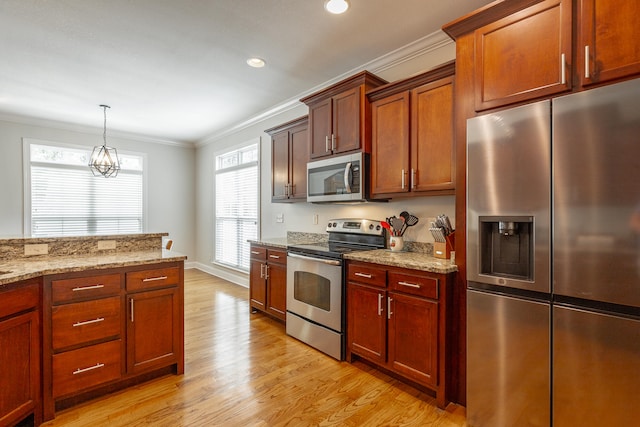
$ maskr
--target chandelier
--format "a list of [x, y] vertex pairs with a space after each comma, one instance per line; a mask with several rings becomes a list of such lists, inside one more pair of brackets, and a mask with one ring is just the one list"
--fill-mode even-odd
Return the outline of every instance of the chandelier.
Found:
[[102, 176], [106, 178], [111, 177], [116, 177], [120, 168], [120, 163], [117, 154], [116, 148], [106, 146], [106, 109], [111, 107], [107, 105], [100, 105], [104, 112], [104, 119], [103, 142], [103, 146], [95, 146], [92, 153], [89, 166], [95, 177], [96, 176]]

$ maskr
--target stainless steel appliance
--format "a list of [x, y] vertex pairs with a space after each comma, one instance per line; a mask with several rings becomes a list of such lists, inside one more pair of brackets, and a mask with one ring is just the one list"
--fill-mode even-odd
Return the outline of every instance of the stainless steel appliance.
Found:
[[386, 240], [385, 231], [380, 222], [366, 219], [337, 219], [329, 221], [326, 229], [329, 235], [327, 244], [299, 245], [288, 245], [287, 270], [287, 300], [286, 333], [339, 360], [343, 360], [345, 343], [344, 338], [345, 327], [343, 254], [350, 251], [379, 249], [385, 247]]
[[468, 143], [467, 278], [467, 416], [471, 426], [547, 426], [550, 418], [550, 221], [551, 178], [550, 147], [551, 130], [550, 102], [546, 101], [472, 119], [467, 122]]
[[333, 157], [307, 163], [307, 202], [349, 202], [364, 201], [368, 197], [366, 175], [368, 155], [361, 152]]
[[560, 426], [633, 425], [640, 417], [640, 409], [636, 403], [640, 390], [640, 226], [633, 228], [640, 209], [640, 80], [633, 80], [470, 119], [468, 123], [467, 300], [467, 415], [470, 426]]

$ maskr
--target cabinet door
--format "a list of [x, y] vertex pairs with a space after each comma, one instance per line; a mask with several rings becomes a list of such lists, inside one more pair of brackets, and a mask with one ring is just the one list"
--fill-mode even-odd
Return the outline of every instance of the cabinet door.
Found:
[[545, 0], [535, 5], [490, 24], [475, 31], [476, 56], [475, 61], [475, 106], [478, 111], [558, 93], [571, 89], [571, 42], [572, 26], [571, 22], [572, 4], [571, 0]]
[[306, 201], [307, 193], [307, 163], [309, 159], [309, 136], [308, 125], [300, 125], [290, 130], [290, 152], [289, 150], [290, 162], [289, 170], [290, 174], [290, 182], [292, 185], [291, 193], [289, 198], [296, 200]]
[[349, 353], [356, 354], [383, 365], [386, 361], [386, 322], [385, 291], [360, 285], [349, 281], [347, 288], [347, 343]]
[[329, 98], [310, 106], [309, 113], [309, 136], [310, 158], [313, 159], [328, 156], [332, 154], [331, 149], [332, 119], [332, 100]]
[[640, 2], [636, 0], [581, 0], [580, 5], [577, 62], [577, 71], [582, 85], [587, 85], [625, 77], [640, 73], [640, 50], [638, 46], [640, 38], [640, 27], [635, 19], [640, 13]]
[[347, 90], [333, 97], [333, 124], [332, 128], [333, 140], [331, 146], [333, 153], [341, 153], [360, 149], [360, 126], [361, 92], [362, 90], [360, 86]]
[[371, 166], [371, 192], [373, 196], [383, 194], [409, 192], [409, 126], [410, 96], [409, 92], [403, 92], [375, 101], [371, 104], [372, 114], [372, 143]]
[[181, 347], [180, 330], [180, 308], [179, 293], [177, 288], [171, 288], [154, 291], [128, 295], [127, 332], [127, 365], [129, 373], [144, 371], [156, 367], [178, 362], [178, 352]]
[[266, 308], [266, 279], [264, 278], [265, 264], [263, 261], [255, 260], [250, 260], [250, 306], [264, 311]]
[[269, 263], [268, 267], [267, 304], [267, 312], [284, 321], [286, 317], [286, 277], [287, 273], [286, 268], [286, 264]]
[[436, 386], [438, 382], [438, 302], [390, 292], [390, 311], [388, 324], [389, 332], [389, 363], [392, 369], [420, 383], [430, 386]]
[[411, 191], [416, 192], [446, 190], [453, 190], [455, 171], [454, 167], [453, 130], [453, 78], [444, 78], [417, 88], [412, 91], [411, 126]]
[[284, 131], [272, 136], [272, 201], [276, 202], [288, 199], [288, 193], [287, 189], [289, 182], [289, 131]]
[[[38, 312], [34, 311], [8, 318], [0, 322], [0, 425], [13, 425], [35, 410], [39, 401], [40, 377], [40, 350]], [[1, 298], [7, 298], [4, 293]]]

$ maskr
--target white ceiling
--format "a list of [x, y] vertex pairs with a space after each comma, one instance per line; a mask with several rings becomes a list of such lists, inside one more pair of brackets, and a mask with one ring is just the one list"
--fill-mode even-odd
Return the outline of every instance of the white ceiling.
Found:
[[[0, 0], [0, 118], [21, 117], [102, 128], [103, 113], [98, 104], [108, 104], [107, 127], [109, 131], [132, 133], [177, 142], [198, 142], [218, 135], [277, 106], [299, 98], [333, 79], [439, 30], [443, 24], [486, 4], [490, 0], [351, 0], [351, 8], [343, 15], [331, 15], [323, 10], [324, 0]], [[244, 61], [251, 56], [265, 58], [267, 66], [261, 69], [249, 68]]]

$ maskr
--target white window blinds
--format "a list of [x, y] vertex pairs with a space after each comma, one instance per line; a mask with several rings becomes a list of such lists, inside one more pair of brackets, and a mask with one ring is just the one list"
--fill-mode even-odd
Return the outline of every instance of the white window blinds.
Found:
[[256, 239], [258, 230], [258, 207], [259, 203], [258, 182], [258, 145], [254, 144], [216, 157], [215, 192], [215, 262], [245, 271], [249, 271], [249, 246], [248, 239]]
[[85, 149], [35, 144], [31, 143], [29, 147], [30, 161], [30, 232], [33, 237], [55, 236], [138, 233], [144, 231], [143, 204], [143, 156], [124, 155], [120, 154], [122, 168], [117, 177], [113, 178], [94, 177], [87, 165], [92, 149]]

